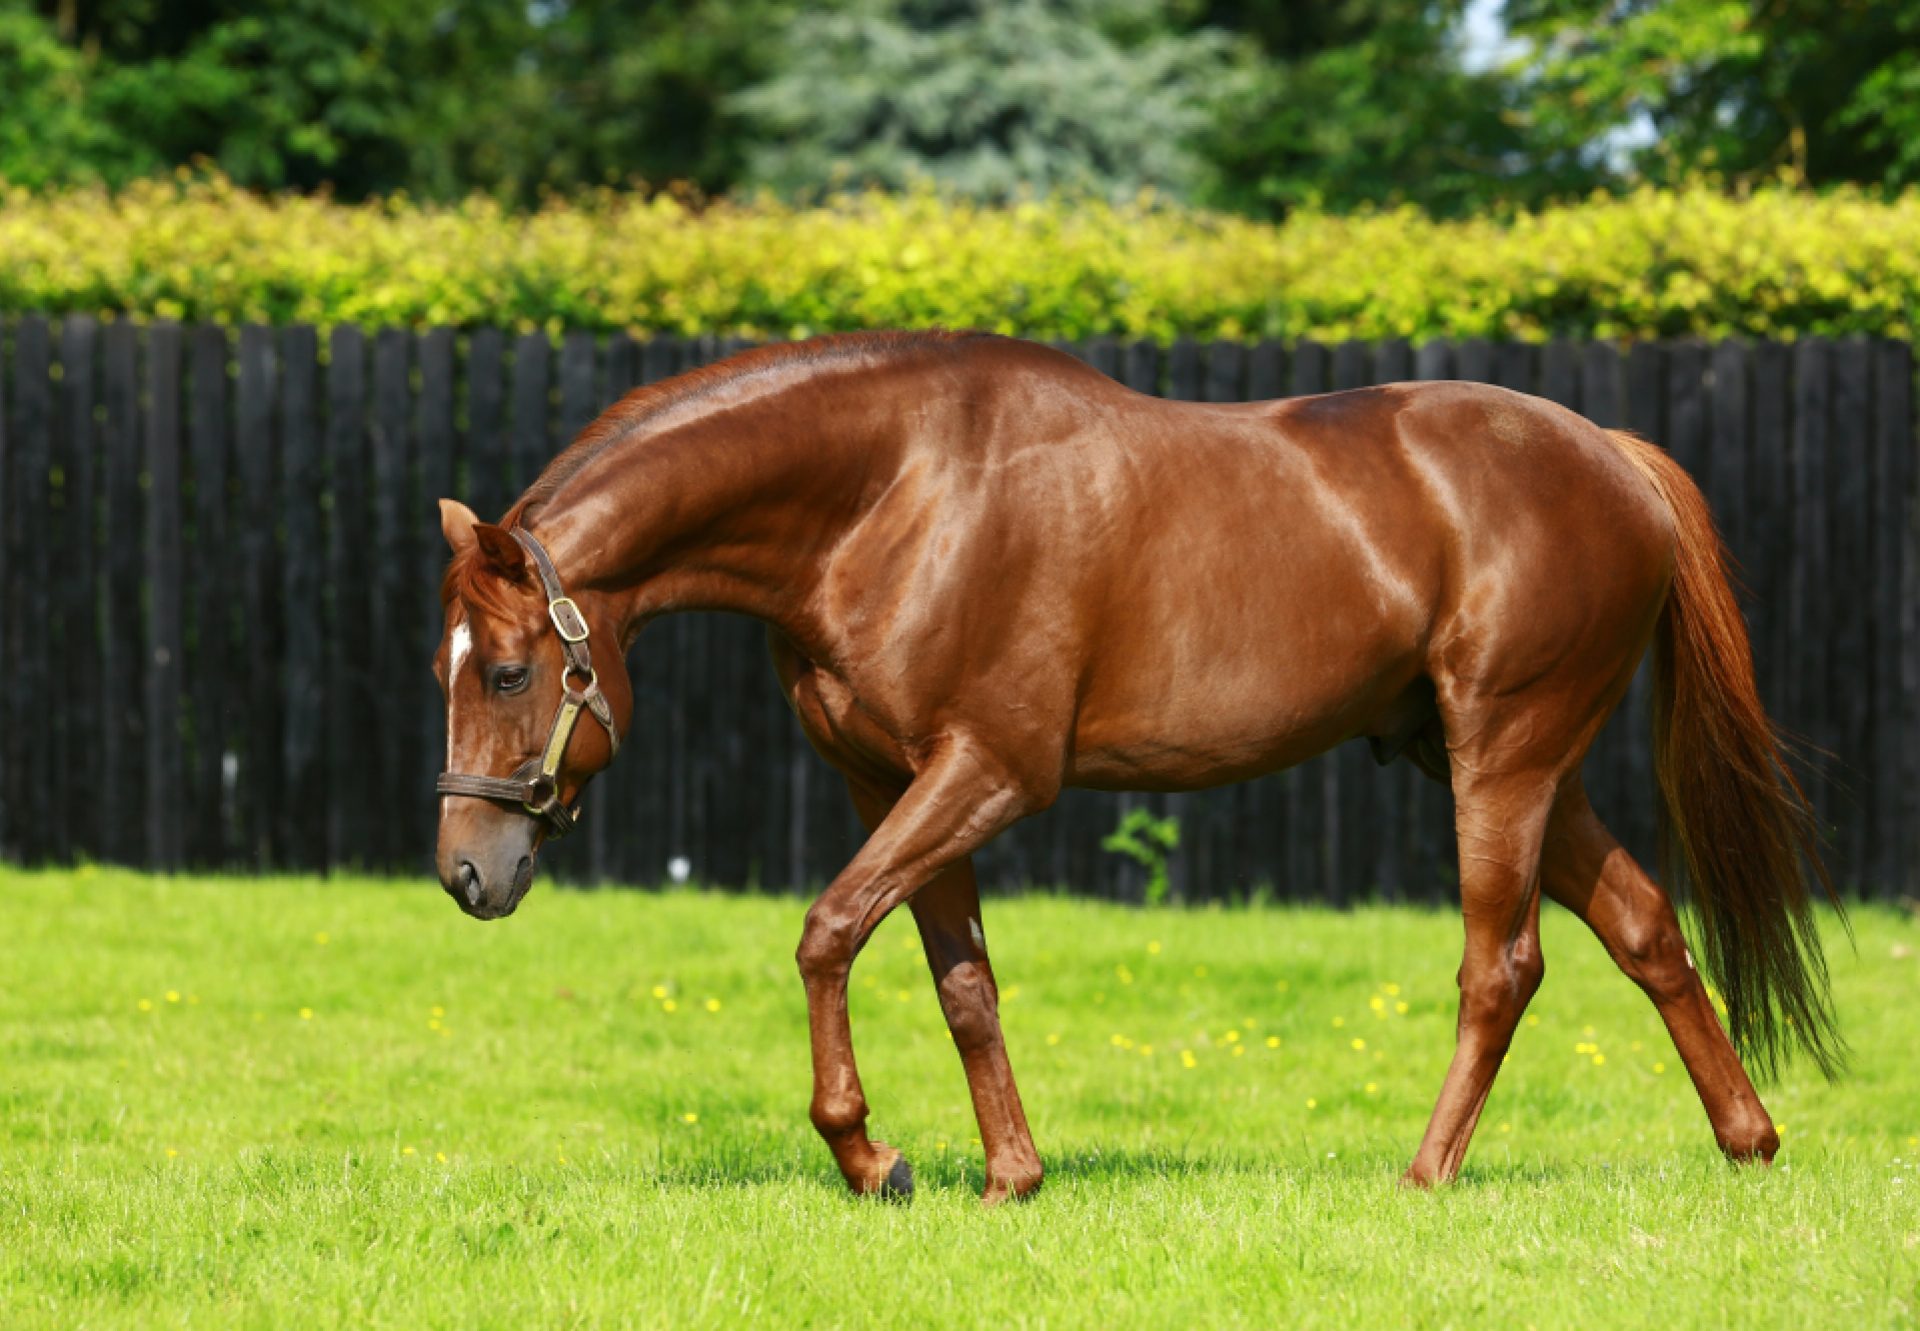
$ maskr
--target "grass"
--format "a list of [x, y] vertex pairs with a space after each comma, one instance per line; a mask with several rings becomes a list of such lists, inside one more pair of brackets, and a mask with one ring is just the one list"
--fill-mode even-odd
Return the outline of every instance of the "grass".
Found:
[[1920, 925], [1886, 909], [1858, 913], [1858, 950], [1829, 948], [1857, 1068], [1836, 1087], [1798, 1070], [1766, 1096], [1787, 1145], [1770, 1173], [1720, 1163], [1696, 1100], [1651, 1009], [1564, 913], [1545, 920], [1548, 978], [1492, 1096], [1462, 1182], [1430, 1196], [1396, 1188], [1450, 1056], [1459, 925], [1453, 915], [1398, 909], [1141, 911], [1040, 897], [987, 903], [1010, 1048], [1050, 1178], [1036, 1200], [987, 1213], [975, 1203], [982, 1163], [963, 1082], [907, 919], [886, 923], [855, 970], [854, 1023], [877, 1133], [908, 1151], [920, 1183], [911, 1207], [850, 1200], [809, 1127], [804, 1002], [790, 958], [803, 911], [794, 900], [538, 890], [510, 923], [469, 922], [428, 882], [166, 879], [87, 870], [9, 874], [0, 955], [0, 1325], [731, 1326], [743, 1321], [793, 1325], [1258, 1326], [1912, 1326], [1920, 1310]]

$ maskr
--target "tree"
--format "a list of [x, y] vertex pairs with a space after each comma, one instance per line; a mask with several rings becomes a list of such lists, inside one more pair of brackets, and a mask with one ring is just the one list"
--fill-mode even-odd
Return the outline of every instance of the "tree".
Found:
[[1411, 202], [1440, 213], [1460, 212], [1532, 189], [1523, 141], [1509, 120], [1506, 91], [1498, 75], [1464, 68], [1455, 37], [1464, 0], [1353, 0], [1321, 6], [1275, 4], [1268, 0], [1219, 0], [1197, 12], [1198, 21], [1234, 22], [1260, 44], [1260, 58], [1224, 105], [1202, 146], [1216, 169], [1205, 199], [1236, 211], [1277, 214], [1306, 203], [1342, 210], [1361, 205]]
[[1710, 172], [1736, 182], [1784, 172], [1813, 186], [1847, 181], [1897, 186], [1920, 181], [1920, 0], [1508, 0], [1509, 25], [1534, 48], [1510, 72], [1521, 94], [1516, 110], [1535, 156], [1567, 175], [1664, 181]]
[[694, 179], [715, 192], [731, 185], [745, 147], [721, 113], [723, 99], [770, 68], [775, 36], [800, 0], [696, 0], [636, 7], [611, 0], [555, 0], [538, 4], [477, 0], [266, 0], [44, 0], [0, 0], [0, 77], [4, 100], [0, 171], [17, 182], [121, 181], [203, 156], [244, 186], [309, 189], [325, 185], [347, 199], [400, 191], [446, 200], [479, 190], [529, 204], [545, 189], [567, 191], [593, 184]]
[[1183, 193], [1200, 181], [1204, 167], [1192, 146], [1206, 128], [1221, 82], [1232, 74], [1231, 43], [1219, 31], [1171, 32], [1161, 26], [1152, 0], [864, 0], [840, 12], [810, 12], [796, 17], [785, 30], [785, 59], [775, 75], [732, 98], [729, 105], [749, 133], [745, 180], [789, 193], [812, 192], [828, 185], [900, 186], [923, 177], [978, 198], [1004, 198], [1021, 191], [1067, 187], [1125, 196], [1149, 185]]

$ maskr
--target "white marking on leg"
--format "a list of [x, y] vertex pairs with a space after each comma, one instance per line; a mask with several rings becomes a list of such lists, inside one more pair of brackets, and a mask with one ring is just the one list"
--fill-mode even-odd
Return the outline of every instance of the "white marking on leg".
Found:
[[1683, 947], [1683, 954], [1690, 970], [1697, 970], [1692, 956], [1690, 950]]
[[970, 918], [969, 922], [972, 939], [977, 949], [984, 953], [986, 948], [983, 930], [980, 921], [976, 918]]

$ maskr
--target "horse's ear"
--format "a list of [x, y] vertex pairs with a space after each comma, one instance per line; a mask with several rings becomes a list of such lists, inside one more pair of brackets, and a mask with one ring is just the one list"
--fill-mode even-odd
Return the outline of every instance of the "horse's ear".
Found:
[[461, 553], [475, 542], [474, 530], [479, 524], [479, 518], [469, 507], [457, 500], [443, 497], [439, 502], [441, 525], [443, 536], [454, 553]]
[[471, 530], [481, 549], [491, 570], [510, 581], [521, 582], [528, 574], [526, 550], [504, 527], [487, 523], [476, 523]]

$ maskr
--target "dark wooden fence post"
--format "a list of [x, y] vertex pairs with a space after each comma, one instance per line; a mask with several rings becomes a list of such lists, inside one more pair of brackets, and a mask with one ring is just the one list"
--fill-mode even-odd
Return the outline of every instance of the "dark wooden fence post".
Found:
[[1873, 818], [1874, 838], [1869, 889], [1891, 898], [1920, 896], [1920, 442], [1915, 436], [1913, 402], [1914, 366], [1911, 348], [1905, 343], [1882, 341], [1874, 345], [1875, 512], [1873, 517], [1875, 598]]
[[233, 554], [237, 559], [243, 644], [239, 658], [245, 669], [244, 687], [235, 693], [245, 701], [246, 717], [237, 737], [241, 745], [238, 791], [241, 862], [260, 869], [285, 863], [276, 825], [282, 802], [281, 726], [286, 702], [279, 551], [276, 536], [281, 521], [277, 438], [274, 423], [277, 380], [272, 329], [250, 324], [239, 330], [235, 425], [240, 519]]
[[62, 320], [59, 357], [61, 374], [55, 458], [63, 477], [64, 523], [61, 598], [61, 688], [73, 704], [65, 709], [67, 754], [63, 766], [62, 811], [69, 835], [63, 853], [97, 857], [106, 853], [110, 830], [104, 822], [99, 798], [105, 783], [103, 764], [103, 712], [98, 703], [102, 688], [102, 630], [98, 524], [100, 469], [97, 462], [95, 420], [97, 324], [85, 316], [71, 315]]
[[187, 859], [195, 865], [217, 866], [228, 862], [226, 767], [232, 709], [233, 614], [240, 571], [234, 562], [227, 515], [229, 468], [228, 376], [230, 355], [225, 329], [205, 325], [194, 328], [188, 343], [190, 384], [188, 421], [192, 532], [186, 563], [192, 593], [190, 633], [183, 678], [189, 698], [192, 741], [186, 817]]
[[283, 546], [284, 700], [281, 761], [283, 801], [277, 812], [287, 867], [318, 871], [326, 866], [330, 801], [335, 793], [327, 778], [328, 677], [323, 602], [327, 557], [321, 507], [324, 470], [318, 402], [318, 347], [315, 329], [294, 325], [283, 332], [280, 401]]
[[105, 539], [105, 629], [102, 636], [104, 815], [110, 834], [102, 852], [124, 863], [147, 863], [145, 738], [146, 714], [143, 661], [146, 637], [142, 606], [145, 513], [141, 498], [142, 463], [139, 404], [137, 332], [131, 324], [117, 321], [103, 333], [104, 420], [103, 425], [103, 531]]
[[5, 537], [9, 544], [7, 610], [11, 625], [6, 676], [10, 703], [6, 748], [13, 760], [7, 801], [17, 852], [30, 862], [53, 858], [62, 840], [55, 833], [57, 764], [64, 708], [53, 706], [54, 654], [58, 635], [51, 582], [54, 567], [49, 518], [53, 517], [51, 331], [46, 320], [32, 316], [19, 322], [14, 335], [10, 490], [16, 518]]
[[154, 868], [173, 869], [182, 863], [186, 811], [185, 750], [181, 722], [181, 694], [184, 647], [183, 608], [183, 548], [181, 526], [181, 413], [182, 329], [173, 323], [156, 323], [148, 333], [148, 400], [146, 452], [148, 479], [147, 569], [149, 590], [147, 651], [144, 663], [148, 698], [146, 740], [148, 860]]

